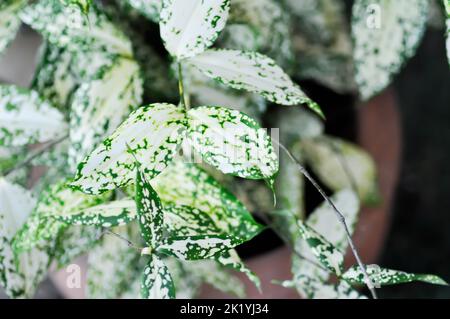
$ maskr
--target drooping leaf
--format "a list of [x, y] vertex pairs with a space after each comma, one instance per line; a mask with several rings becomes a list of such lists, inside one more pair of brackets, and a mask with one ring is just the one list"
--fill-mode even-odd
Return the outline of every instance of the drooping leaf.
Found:
[[183, 137], [182, 131], [186, 128], [186, 117], [183, 109], [170, 104], [155, 104], [142, 107], [133, 112], [125, 122], [90, 155], [79, 165], [73, 186], [87, 193], [95, 194], [126, 185], [134, 179], [135, 171], [135, 158], [142, 164], [140, 168], [148, 179], [152, 179], [165, 169], [172, 158]]
[[[415, 281], [419, 281], [436, 285], [448, 285], [445, 281], [437, 276], [433, 275], [423, 274], [413, 274], [400, 271], [383, 268], [376, 265], [367, 265], [366, 268], [367, 273], [376, 286], [394, 285], [396, 284], [407, 283]], [[365, 279], [364, 275], [357, 265], [351, 268], [345, 273], [343, 274], [342, 278], [352, 284], [360, 284], [365, 285]]]
[[336, 192], [344, 189], [355, 188], [362, 202], [370, 204], [376, 203], [379, 198], [377, 175], [376, 167], [372, 158], [363, 150], [357, 146], [339, 139], [326, 136], [301, 141], [306, 161], [311, 167], [314, 172], [328, 188]]
[[13, 239], [16, 233], [26, 221], [34, 207], [36, 202], [30, 192], [17, 185], [13, 184], [0, 177], [0, 286], [4, 288], [6, 293], [12, 298], [27, 297], [32, 297], [38, 285], [43, 279], [46, 274], [50, 261], [50, 256], [46, 250], [34, 249], [24, 253], [19, 254], [15, 254], [12, 247], [13, 243]]
[[255, 236], [262, 230], [262, 226], [255, 221], [250, 213], [238, 199], [230, 192], [224, 188], [213, 178], [207, 173], [194, 164], [188, 164], [181, 160], [178, 160], [169, 165], [165, 171], [154, 180], [153, 185], [155, 189], [163, 201], [175, 203], [178, 206], [188, 206], [199, 210], [208, 214], [223, 233], [249, 240]]
[[147, 265], [144, 269], [142, 277], [141, 290], [141, 294], [142, 298], [147, 299], [175, 299], [175, 288], [171, 276], [167, 267], [161, 258], [154, 254], [149, 256], [149, 261]]
[[219, 256], [243, 242], [241, 240], [224, 235], [199, 235], [197, 236], [177, 236], [166, 238], [157, 248], [156, 252], [175, 257], [182, 260], [197, 260], [214, 258]]
[[41, 33], [49, 42], [60, 47], [64, 47], [73, 52], [84, 51], [107, 52], [115, 53], [127, 57], [131, 57], [132, 53], [131, 44], [121, 31], [116, 28], [105, 16], [94, 7], [90, 9], [88, 14], [83, 13], [79, 8], [72, 6], [65, 6], [58, 1], [39, 0], [38, 2], [23, 9], [20, 15], [22, 21]]
[[[139, 254], [136, 250], [131, 249], [127, 244], [112, 236], [104, 235], [100, 244], [96, 246], [93, 250], [89, 252], [88, 262], [87, 285], [87, 297], [95, 299], [113, 299], [117, 298], [127, 290], [129, 283], [133, 280], [134, 270], [138, 264]], [[136, 224], [122, 227], [117, 227], [112, 229], [113, 232], [131, 240], [133, 238], [137, 237]]]
[[215, 259], [217, 262], [225, 267], [242, 273], [246, 275], [249, 280], [261, 291], [261, 281], [259, 277], [251, 270], [246, 266], [239, 256], [236, 250], [232, 249], [224, 253]]
[[230, 0], [192, 0], [188, 1], [182, 0], [163, 0], [162, 9], [160, 13], [160, 29], [162, 38], [166, 48], [172, 56], [179, 60], [191, 57], [203, 52], [214, 43], [220, 32], [225, 26], [228, 17], [230, 5]]
[[158, 22], [163, 3], [163, 0], [121, 0], [126, 2], [145, 16], [149, 19], [154, 22]]
[[332, 244], [320, 234], [302, 221], [298, 221], [298, 224], [301, 236], [306, 241], [312, 252], [323, 266], [333, 273], [339, 276], [342, 274], [343, 269], [344, 255]]
[[25, 0], [8, 0], [0, 2], [0, 54], [2, 54], [9, 44], [15, 37], [18, 30], [21, 24], [18, 14], [26, 2]]
[[67, 125], [62, 114], [47, 102], [40, 98], [36, 92], [18, 88], [14, 86], [4, 85], [0, 85], [0, 146], [14, 147], [39, 142], [46, 142], [65, 135], [67, 130]]
[[234, 50], [212, 50], [212, 49], [190, 59], [186, 61], [197, 68], [207, 76], [216, 80], [235, 89], [248, 91], [258, 93], [271, 102], [283, 105], [291, 105], [306, 104], [319, 115], [323, 115], [319, 106], [314, 102], [308, 98], [305, 94], [289, 77], [273, 60], [261, 54], [254, 52], [246, 52]]
[[249, 179], [272, 179], [278, 170], [278, 160], [270, 139], [265, 130], [259, 126], [257, 122], [246, 115], [237, 111], [221, 107], [200, 107], [188, 111], [189, 125], [188, 141], [203, 158], [205, 162], [215, 167], [226, 174], [230, 174]]
[[116, 129], [135, 107], [141, 104], [142, 100], [142, 82], [139, 71], [139, 67], [133, 60], [117, 58], [110, 69], [105, 72], [100, 71], [94, 80], [82, 84], [77, 90], [73, 99], [70, 125], [71, 129], [70, 135], [71, 147], [69, 150], [69, 163], [73, 168], [102, 141]]
[[384, 0], [358, 0], [354, 2], [353, 11], [352, 31], [354, 40], [354, 58], [356, 69], [356, 81], [363, 99], [368, 99], [379, 93], [388, 86], [393, 76], [397, 74], [405, 63], [414, 55], [426, 28], [428, 5], [428, 1], [418, 0], [400, 0], [396, 1]]
[[155, 190], [152, 187], [138, 167], [137, 166], [136, 189], [136, 198], [135, 196], [137, 210], [137, 214], [142, 236], [148, 246], [155, 248], [162, 242], [163, 232], [163, 226], [164, 218], [162, 205], [159, 197]]

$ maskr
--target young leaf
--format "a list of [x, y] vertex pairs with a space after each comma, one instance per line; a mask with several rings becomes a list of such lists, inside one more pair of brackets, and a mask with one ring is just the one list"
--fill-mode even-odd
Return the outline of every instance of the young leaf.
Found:
[[175, 288], [170, 274], [168, 269], [162, 260], [157, 255], [153, 254], [149, 256], [149, 261], [145, 268], [142, 276], [141, 289], [141, 294], [142, 298], [147, 299], [175, 299]]
[[0, 85], [0, 146], [6, 146], [10, 147], [21, 146], [28, 144], [40, 142], [47, 142], [64, 135], [67, 131], [67, 125], [62, 114], [48, 103], [40, 98], [36, 92], [18, 88], [14, 86], [4, 85]]
[[189, 125], [188, 141], [207, 163], [215, 167], [226, 174], [230, 174], [249, 179], [272, 179], [278, 171], [278, 159], [266, 130], [262, 129], [257, 122], [246, 115], [237, 111], [221, 107], [199, 107], [188, 111]]
[[69, 149], [69, 164], [75, 168], [78, 163], [88, 154], [105, 138], [109, 135], [117, 128], [136, 106], [141, 104], [142, 100], [142, 81], [139, 71], [139, 66], [133, 60], [120, 58], [115, 57], [110, 68], [106, 70], [102, 68], [98, 71], [94, 79], [88, 82], [82, 83], [75, 93], [71, 108], [70, 134], [71, 146]]
[[153, 248], [155, 248], [161, 243], [163, 234], [163, 225], [164, 219], [161, 202], [159, 197], [155, 190], [152, 187], [138, 167], [137, 166], [136, 189], [136, 203], [138, 220], [141, 229], [141, 233], [147, 245]]
[[156, 252], [175, 257], [182, 260], [197, 260], [215, 258], [221, 256], [224, 252], [229, 250], [242, 243], [244, 241], [224, 235], [200, 235], [196, 236], [180, 236], [170, 237], [166, 239], [157, 247]]
[[7, 0], [0, 3], [0, 55], [6, 49], [10, 42], [14, 39], [19, 28], [21, 24], [20, 18], [18, 16], [19, 11], [20, 11], [26, 2], [25, 0]]
[[306, 224], [299, 220], [298, 224], [301, 236], [306, 241], [312, 252], [317, 258], [323, 266], [333, 273], [339, 276], [342, 274], [343, 269], [344, 255], [333, 245], [328, 241], [320, 234]]
[[163, 0], [121, 0], [126, 2], [141, 13], [149, 19], [154, 22], [158, 22], [163, 3]]
[[39, 0], [38, 2], [23, 9], [20, 15], [22, 21], [41, 33], [49, 42], [60, 47], [64, 47], [73, 52], [84, 51], [107, 52], [119, 54], [126, 57], [132, 57], [132, 52], [131, 44], [124, 34], [113, 25], [106, 17], [93, 6], [87, 15], [77, 8], [72, 6], [65, 6], [58, 1]]
[[124, 186], [133, 181], [135, 174], [135, 157], [142, 164], [140, 168], [149, 180], [163, 171], [171, 160], [183, 138], [183, 131], [186, 127], [186, 117], [183, 109], [170, 104], [153, 104], [139, 108], [133, 112], [125, 122], [78, 166], [78, 170], [72, 186], [90, 194], [98, 194], [115, 188]]
[[184, 161], [179, 160], [174, 162], [160, 175], [155, 179], [153, 185], [155, 189], [164, 202], [170, 202], [174, 203], [178, 206], [186, 206], [194, 208], [204, 212], [209, 215], [216, 225], [224, 233], [237, 237], [242, 238], [246, 241], [254, 237], [262, 230], [262, 226], [257, 223], [249, 212], [245, 207], [233, 194], [223, 187], [213, 178], [206, 172], [194, 164], [185, 163]]
[[167, 49], [172, 56], [179, 60], [195, 56], [203, 52], [214, 43], [220, 32], [225, 26], [228, 17], [230, 5], [230, 0], [192, 0], [188, 1], [182, 0], [163, 0], [162, 9], [160, 13], [160, 26], [161, 36]]
[[314, 111], [323, 117], [321, 109], [317, 104], [308, 98], [305, 94], [289, 77], [273, 60], [261, 54], [254, 52], [245, 52], [234, 50], [208, 50], [197, 56], [190, 58], [187, 62], [199, 70], [207, 76], [216, 80], [235, 89], [248, 91], [258, 93], [271, 102], [283, 105], [296, 105], [305, 103]]
[[314, 139], [306, 139], [301, 142], [303, 149], [306, 162], [307, 162], [325, 185], [335, 192], [345, 189], [356, 188], [360, 198], [363, 203], [376, 203], [379, 197], [376, 166], [372, 158], [363, 150], [357, 146], [339, 139], [326, 136], [322, 136]]
[[[436, 285], [448, 285], [445, 281], [437, 276], [433, 275], [419, 274], [414, 274], [383, 268], [376, 265], [367, 265], [366, 268], [367, 273], [371, 279], [376, 285], [380, 286], [400, 284], [405, 283], [409, 283], [415, 281], [419, 281]], [[355, 265], [342, 275], [342, 278], [352, 284], [365, 284], [365, 280], [364, 275], [361, 271], [359, 267]]]
[[388, 86], [393, 76], [397, 74], [405, 63], [414, 55], [426, 28], [428, 8], [428, 1], [418, 0], [398, 0], [394, 1], [386, 0], [356, 0], [353, 7], [352, 30], [354, 41], [354, 58], [356, 69], [356, 81], [363, 99], [368, 99], [379, 93]]
[[32, 297], [37, 286], [45, 276], [49, 266], [50, 258], [46, 250], [34, 249], [28, 252], [20, 254], [15, 254], [12, 247], [13, 239], [16, 233], [26, 221], [35, 205], [36, 201], [32, 196], [30, 192], [17, 185], [11, 183], [0, 177], [0, 284], [8, 295], [13, 298], [26, 297]]

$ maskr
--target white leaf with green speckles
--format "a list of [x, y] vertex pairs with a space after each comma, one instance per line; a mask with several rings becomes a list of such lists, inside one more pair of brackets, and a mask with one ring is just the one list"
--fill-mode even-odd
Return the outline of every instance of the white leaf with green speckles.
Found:
[[[376, 265], [367, 265], [366, 268], [367, 273], [376, 286], [392, 285], [417, 281], [438, 285], [448, 285], [445, 281], [437, 276], [433, 275], [423, 274], [413, 274], [400, 271], [383, 268]], [[351, 268], [344, 274], [343, 274], [342, 278], [353, 284], [360, 284], [365, 285], [365, 280], [364, 275], [357, 265]]]
[[22, 0], [8, 0], [5, 2], [0, 4], [0, 54], [6, 49], [10, 42], [14, 39], [19, 28], [21, 23], [18, 13], [22, 8], [26, 1]]
[[446, 18], [447, 32], [447, 39], [446, 44], [447, 50], [447, 54], [449, 62], [450, 64], [450, 0], [444, 0], [444, 3], [446, 11], [447, 19]]
[[87, 13], [89, 10], [92, 3], [92, 0], [60, 0], [61, 3], [67, 6], [77, 6], [83, 13]]
[[392, 77], [396, 75], [407, 61], [414, 55], [426, 28], [428, 9], [428, 1], [418, 0], [357, 0], [353, 7], [352, 31], [354, 40], [354, 57], [356, 69], [356, 79], [362, 98], [368, 99], [379, 93], [389, 85]]
[[235, 247], [243, 242], [241, 239], [234, 238], [224, 235], [200, 235], [196, 236], [176, 236], [167, 238], [156, 248], [156, 252], [175, 257], [182, 260], [197, 260], [215, 258], [220, 256], [225, 252]]
[[[186, 118], [184, 109], [170, 104], [153, 104], [148, 106], [144, 106], [134, 111], [122, 125], [79, 165], [73, 186], [87, 193], [94, 194], [124, 186], [133, 181], [135, 177], [135, 157], [141, 164], [140, 168], [149, 180], [154, 178], [165, 169], [171, 160], [183, 138], [183, 132], [186, 127]], [[128, 146], [134, 154], [129, 153]]]
[[123, 0], [128, 2], [131, 6], [140, 12], [153, 22], [158, 22], [159, 20], [160, 12], [162, 8], [163, 0]]
[[81, 50], [85, 51], [110, 52], [122, 55], [128, 57], [132, 57], [132, 50], [130, 40], [107, 19], [105, 15], [93, 7], [87, 15], [76, 7], [72, 6], [66, 6], [56, 1], [41, 0], [35, 4], [26, 7], [20, 14], [22, 21], [41, 33], [50, 43], [61, 47], [65, 47], [71, 51], [77, 52]]
[[167, 267], [161, 258], [153, 254], [154, 255], [149, 256], [150, 259], [143, 272], [141, 284], [141, 294], [142, 298], [147, 299], [175, 299], [175, 288], [171, 276]]
[[186, 206], [177, 206], [167, 203], [163, 203], [164, 219], [164, 223], [169, 233], [175, 236], [192, 236], [208, 234], [220, 234], [221, 230], [216, 225], [209, 215], [197, 209]]
[[164, 216], [161, 201], [158, 195], [147, 180], [143, 173], [137, 167], [136, 172], [136, 196], [135, 196], [138, 220], [140, 227], [142, 236], [145, 240], [146, 244], [153, 248], [155, 248], [161, 243], [163, 235], [163, 230]]
[[240, 201], [206, 172], [194, 164], [185, 163], [181, 160], [177, 160], [170, 165], [166, 170], [153, 181], [153, 186], [163, 201], [174, 203], [179, 206], [188, 206], [204, 212], [209, 215], [216, 225], [224, 233], [249, 240], [255, 236], [262, 230], [262, 226], [255, 221], [250, 213]]
[[272, 179], [278, 170], [278, 159], [266, 130], [260, 127], [257, 122], [241, 112], [221, 107], [200, 107], [188, 111], [189, 124], [188, 141], [199, 154], [201, 154], [205, 162], [215, 167], [224, 173], [238, 176], [243, 178], [256, 179]]
[[[133, 270], [136, 266], [140, 257], [138, 252], [132, 249], [124, 242], [113, 236], [104, 235], [99, 245], [89, 252], [87, 276], [87, 297], [97, 299], [114, 299], [118, 297], [127, 290], [127, 286], [133, 279]], [[131, 237], [136, 237], [134, 225], [128, 225], [130, 226], [113, 228], [113, 232], [131, 240]]]
[[20, 186], [13, 184], [0, 177], [0, 285], [10, 297], [16, 298], [23, 297], [32, 297], [37, 286], [45, 276], [50, 262], [50, 258], [46, 251], [36, 249], [20, 254], [15, 254], [12, 247], [13, 242], [13, 238], [28, 218], [34, 208], [36, 201], [31, 195], [31, 193]]
[[13, 86], [5, 85], [0, 85], [0, 145], [11, 147], [24, 145], [39, 142], [47, 142], [62, 136], [67, 133], [67, 125], [62, 114], [47, 102], [40, 98], [35, 91], [30, 91]]
[[342, 274], [343, 269], [344, 255], [332, 244], [320, 234], [302, 221], [298, 221], [299, 230], [303, 240], [305, 240], [312, 252], [323, 266], [333, 273], [339, 276]]
[[71, 107], [70, 134], [71, 146], [69, 149], [69, 164], [74, 168], [90, 152], [119, 126], [135, 107], [139, 106], [142, 101], [142, 80], [140, 76], [138, 63], [128, 59], [118, 58], [108, 70], [99, 72], [94, 80], [82, 84], [75, 93]]
[[317, 113], [322, 115], [320, 107], [310, 99], [306, 95], [272, 59], [256, 52], [246, 52], [234, 50], [209, 50], [186, 61], [197, 68], [207, 76], [216, 80], [235, 89], [248, 91], [259, 94], [271, 102], [283, 105], [293, 105], [306, 104]]
[[246, 275], [249, 280], [261, 291], [261, 282], [258, 276], [246, 266], [239, 256], [236, 250], [232, 249], [224, 253], [220, 257], [215, 258], [218, 263], [225, 267], [242, 273]]
[[378, 201], [379, 195], [376, 166], [373, 160], [367, 152], [355, 145], [345, 141], [336, 138], [325, 136], [312, 139], [308, 139], [301, 142], [303, 147], [306, 162], [310, 165], [315, 174], [319, 177], [322, 182], [334, 192], [355, 187], [362, 202], [370, 204]]
[[162, 9], [160, 13], [160, 24], [161, 36], [164, 42], [166, 48], [170, 54], [179, 60], [191, 57], [203, 52], [214, 43], [220, 32], [225, 26], [228, 17], [230, 6], [230, 0], [192, 0], [188, 1], [182, 0], [163, 0]]

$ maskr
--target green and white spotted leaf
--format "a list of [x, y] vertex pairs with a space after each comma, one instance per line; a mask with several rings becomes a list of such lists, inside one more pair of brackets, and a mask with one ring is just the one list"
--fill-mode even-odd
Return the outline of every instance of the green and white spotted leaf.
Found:
[[446, 11], [447, 19], [446, 18], [447, 32], [447, 39], [446, 43], [448, 60], [450, 65], [450, 0], [444, 0], [444, 3]]
[[203, 52], [214, 43], [220, 33], [225, 26], [229, 14], [230, 4], [230, 0], [192, 0], [188, 1], [182, 0], [163, 0], [162, 9], [160, 13], [160, 33], [166, 48], [172, 56], [179, 60], [195, 56]]
[[242, 240], [224, 235], [200, 235], [196, 236], [176, 236], [167, 238], [157, 247], [156, 252], [175, 257], [182, 260], [198, 260], [215, 258], [220, 256], [225, 252], [235, 247], [243, 242]]
[[66, 6], [57, 1], [40, 0], [38, 2], [23, 9], [20, 15], [22, 21], [43, 35], [46, 40], [55, 45], [66, 48], [70, 51], [74, 52], [83, 51], [106, 52], [115, 53], [127, 57], [132, 57], [132, 50], [130, 40], [107, 19], [108, 18], [93, 6], [86, 15], [79, 8], [72, 6]]
[[[367, 273], [371, 279], [377, 287], [389, 285], [393, 285], [412, 282], [417, 281], [428, 283], [436, 285], [448, 285], [444, 280], [435, 275], [406, 273], [406, 272], [382, 268], [376, 265], [368, 265], [366, 268]], [[344, 274], [343, 274], [342, 278], [352, 284], [365, 284], [364, 275], [357, 265], [351, 268]]]
[[77, 6], [82, 12], [86, 14], [89, 10], [91, 5], [92, 5], [92, 0], [60, 0], [60, 2], [67, 6], [73, 5], [71, 6]]
[[372, 204], [377, 202], [379, 198], [379, 194], [376, 167], [374, 162], [368, 153], [357, 146], [348, 142], [336, 138], [325, 136], [313, 139], [309, 139], [302, 141], [302, 145], [306, 162], [308, 163], [314, 172], [327, 187], [336, 192], [345, 189], [352, 188], [356, 189], [360, 198], [363, 203]]
[[0, 286], [4, 288], [6, 293], [12, 298], [27, 297], [32, 297], [38, 284], [44, 279], [51, 260], [46, 250], [35, 249], [21, 254], [15, 254], [13, 247], [13, 239], [16, 234], [29, 217], [36, 203], [30, 192], [20, 186], [13, 184], [0, 177]]
[[161, 201], [158, 195], [147, 180], [143, 173], [140, 170], [137, 166], [136, 189], [136, 195], [135, 199], [136, 201], [137, 215], [142, 235], [147, 245], [155, 249], [162, 242], [164, 217]]
[[242, 273], [246, 275], [249, 280], [261, 291], [261, 281], [259, 277], [251, 270], [246, 266], [239, 256], [236, 250], [232, 249], [215, 258], [218, 263], [225, 267]]
[[215, 167], [226, 174], [230, 174], [249, 179], [272, 179], [274, 175], [278, 172], [278, 159], [266, 130], [262, 129], [257, 122], [241, 112], [221, 107], [200, 107], [188, 111], [189, 125], [188, 141], [199, 154], [201, 154], [205, 162]]
[[74, 225], [88, 225], [108, 228], [111, 227], [122, 226], [136, 219], [136, 206], [134, 201], [129, 199], [125, 199], [123, 200], [118, 200], [107, 203], [94, 206], [83, 209], [64, 212], [54, 217], [62, 222]]
[[131, 6], [137, 10], [149, 19], [154, 22], [159, 22], [160, 11], [161, 11], [163, 3], [163, 0], [123, 0], [121, 1], [125, 1]]
[[306, 241], [312, 252], [322, 265], [328, 269], [331, 272], [339, 276], [342, 274], [343, 270], [344, 255], [332, 244], [320, 234], [312, 228], [303, 222], [299, 220], [298, 223], [300, 233], [304, 241]]
[[354, 58], [356, 69], [356, 81], [363, 99], [368, 99], [379, 93], [389, 85], [392, 78], [400, 71], [402, 67], [414, 54], [421, 40], [426, 28], [428, 11], [428, 1], [418, 0], [399, 0], [395, 1], [387, 0], [358, 0], [354, 2], [353, 11], [352, 30], [354, 42]]
[[164, 170], [171, 161], [183, 138], [183, 132], [187, 125], [185, 112], [182, 108], [169, 104], [152, 104], [135, 110], [124, 123], [108, 138], [99, 146], [78, 166], [78, 170], [72, 186], [85, 192], [91, 194], [101, 193], [115, 188], [125, 186], [135, 179], [135, 163], [136, 159], [141, 163], [140, 169], [150, 181]]
[[222, 186], [217, 181], [201, 168], [194, 164], [187, 163], [182, 160], [176, 160], [166, 170], [153, 181], [153, 186], [163, 201], [175, 203], [178, 206], [188, 206], [199, 210], [209, 215], [216, 225], [223, 233], [249, 240], [258, 234], [264, 228], [256, 222], [250, 213], [240, 201], [229, 191]]
[[172, 257], [164, 258], [164, 263], [168, 268], [176, 288], [176, 299], [193, 299], [197, 297], [202, 285], [203, 281], [201, 277], [202, 274], [196, 272], [189, 268], [190, 265], [197, 262], [190, 262], [182, 261]]
[[10, 42], [14, 39], [21, 24], [18, 14], [26, 2], [25, 0], [7, 0], [0, 4], [0, 55], [7, 48]]
[[[87, 287], [87, 297], [95, 299], [115, 299], [122, 295], [127, 289], [129, 283], [133, 280], [134, 272], [132, 271], [137, 265], [140, 256], [138, 252], [132, 249], [125, 243], [112, 236], [104, 236], [100, 244], [95, 247], [89, 254], [88, 260]], [[136, 236], [133, 225], [129, 225], [124, 227], [117, 227], [112, 229], [113, 232], [129, 239]]]
[[23, 89], [14, 86], [4, 85], [0, 85], [0, 146], [6, 146], [10, 147], [21, 146], [38, 142], [48, 142], [67, 133], [67, 125], [62, 114], [47, 102], [40, 98], [36, 92]]
[[169, 233], [175, 236], [188, 236], [220, 234], [221, 230], [216, 225], [209, 215], [197, 209], [186, 206], [178, 206], [168, 203], [164, 203], [163, 207], [164, 215], [164, 224]]
[[283, 105], [291, 105], [306, 104], [314, 111], [323, 117], [320, 107], [310, 99], [306, 95], [272, 59], [256, 52], [246, 52], [234, 50], [212, 50], [212, 49], [190, 59], [186, 61], [199, 70], [207, 76], [212, 78], [219, 82], [238, 90], [244, 90], [259, 94], [271, 102]]
[[141, 288], [141, 294], [142, 298], [147, 299], [175, 299], [175, 287], [172, 279], [168, 269], [161, 258], [154, 254], [149, 256], [149, 261], [144, 269], [142, 277]]
[[110, 69], [105, 72], [99, 72], [96, 79], [82, 84], [77, 90], [73, 99], [71, 110], [70, 133], [71, 147], [69, 150], [69, 164], [74, 168], [80, 162], [99, 144], [117, 128], [130, 113], [134, 108], [141, 104], [142, 100], [142, 81], [137, 63], [130, 59], [117, 58]]

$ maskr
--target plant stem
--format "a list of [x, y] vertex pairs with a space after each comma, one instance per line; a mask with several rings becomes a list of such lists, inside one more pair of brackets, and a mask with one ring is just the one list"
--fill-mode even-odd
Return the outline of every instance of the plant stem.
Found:
[[55, 146], [63, 141], [68, 138], [68, 135], [66, 135], [62, 137], [46, 144], [42, 145], [38, 148], [32, 152], [32, 154], [27, 157], [27, 158], [17, 165], [4, 172], [4, 176], [7, 176], [20, 169], [25, 167], [30, 164], [31, 161], [37, 157], [41, 155]]
[[347, 240], [360, 269], [364, 275], [366, 284], [371, 293], [372, 297], [377, 300], [377, 296], [374, 284], [367, 273], [366, 268], [360, 257], [355, 245], [352, 239], [350, 231], [345, 218], [343, 214], [339, 211], [331, 199], [327, 196], [325, 192], [316, 181], [303, 166], [292, 154], [285, 146], [278, 141], [274, 140], [274, 141], [288, 156], [298, 167], [300, 171], [312, 184], [334, 211], [339, 221], [344, 228], [346, 233]]
[[190, 106], [187, 100], [184, 87], [183, 74], [182, 67], [181, 63], [178, 63], [178, 75], [179, 79], [178, 83], [179, 89], [180, 101], [184, 107], [188, 110], [190, 109]]
[[140, 247], [134, 244], [134, 243], [123, 236], [108, 229], [103, 229], [103, 231], [101, 235], [99, 236], [101, 237], [106, 234], [109, 235], [113, 236], [125, 242], [130, 247], [140, 252], [144, 249]]

